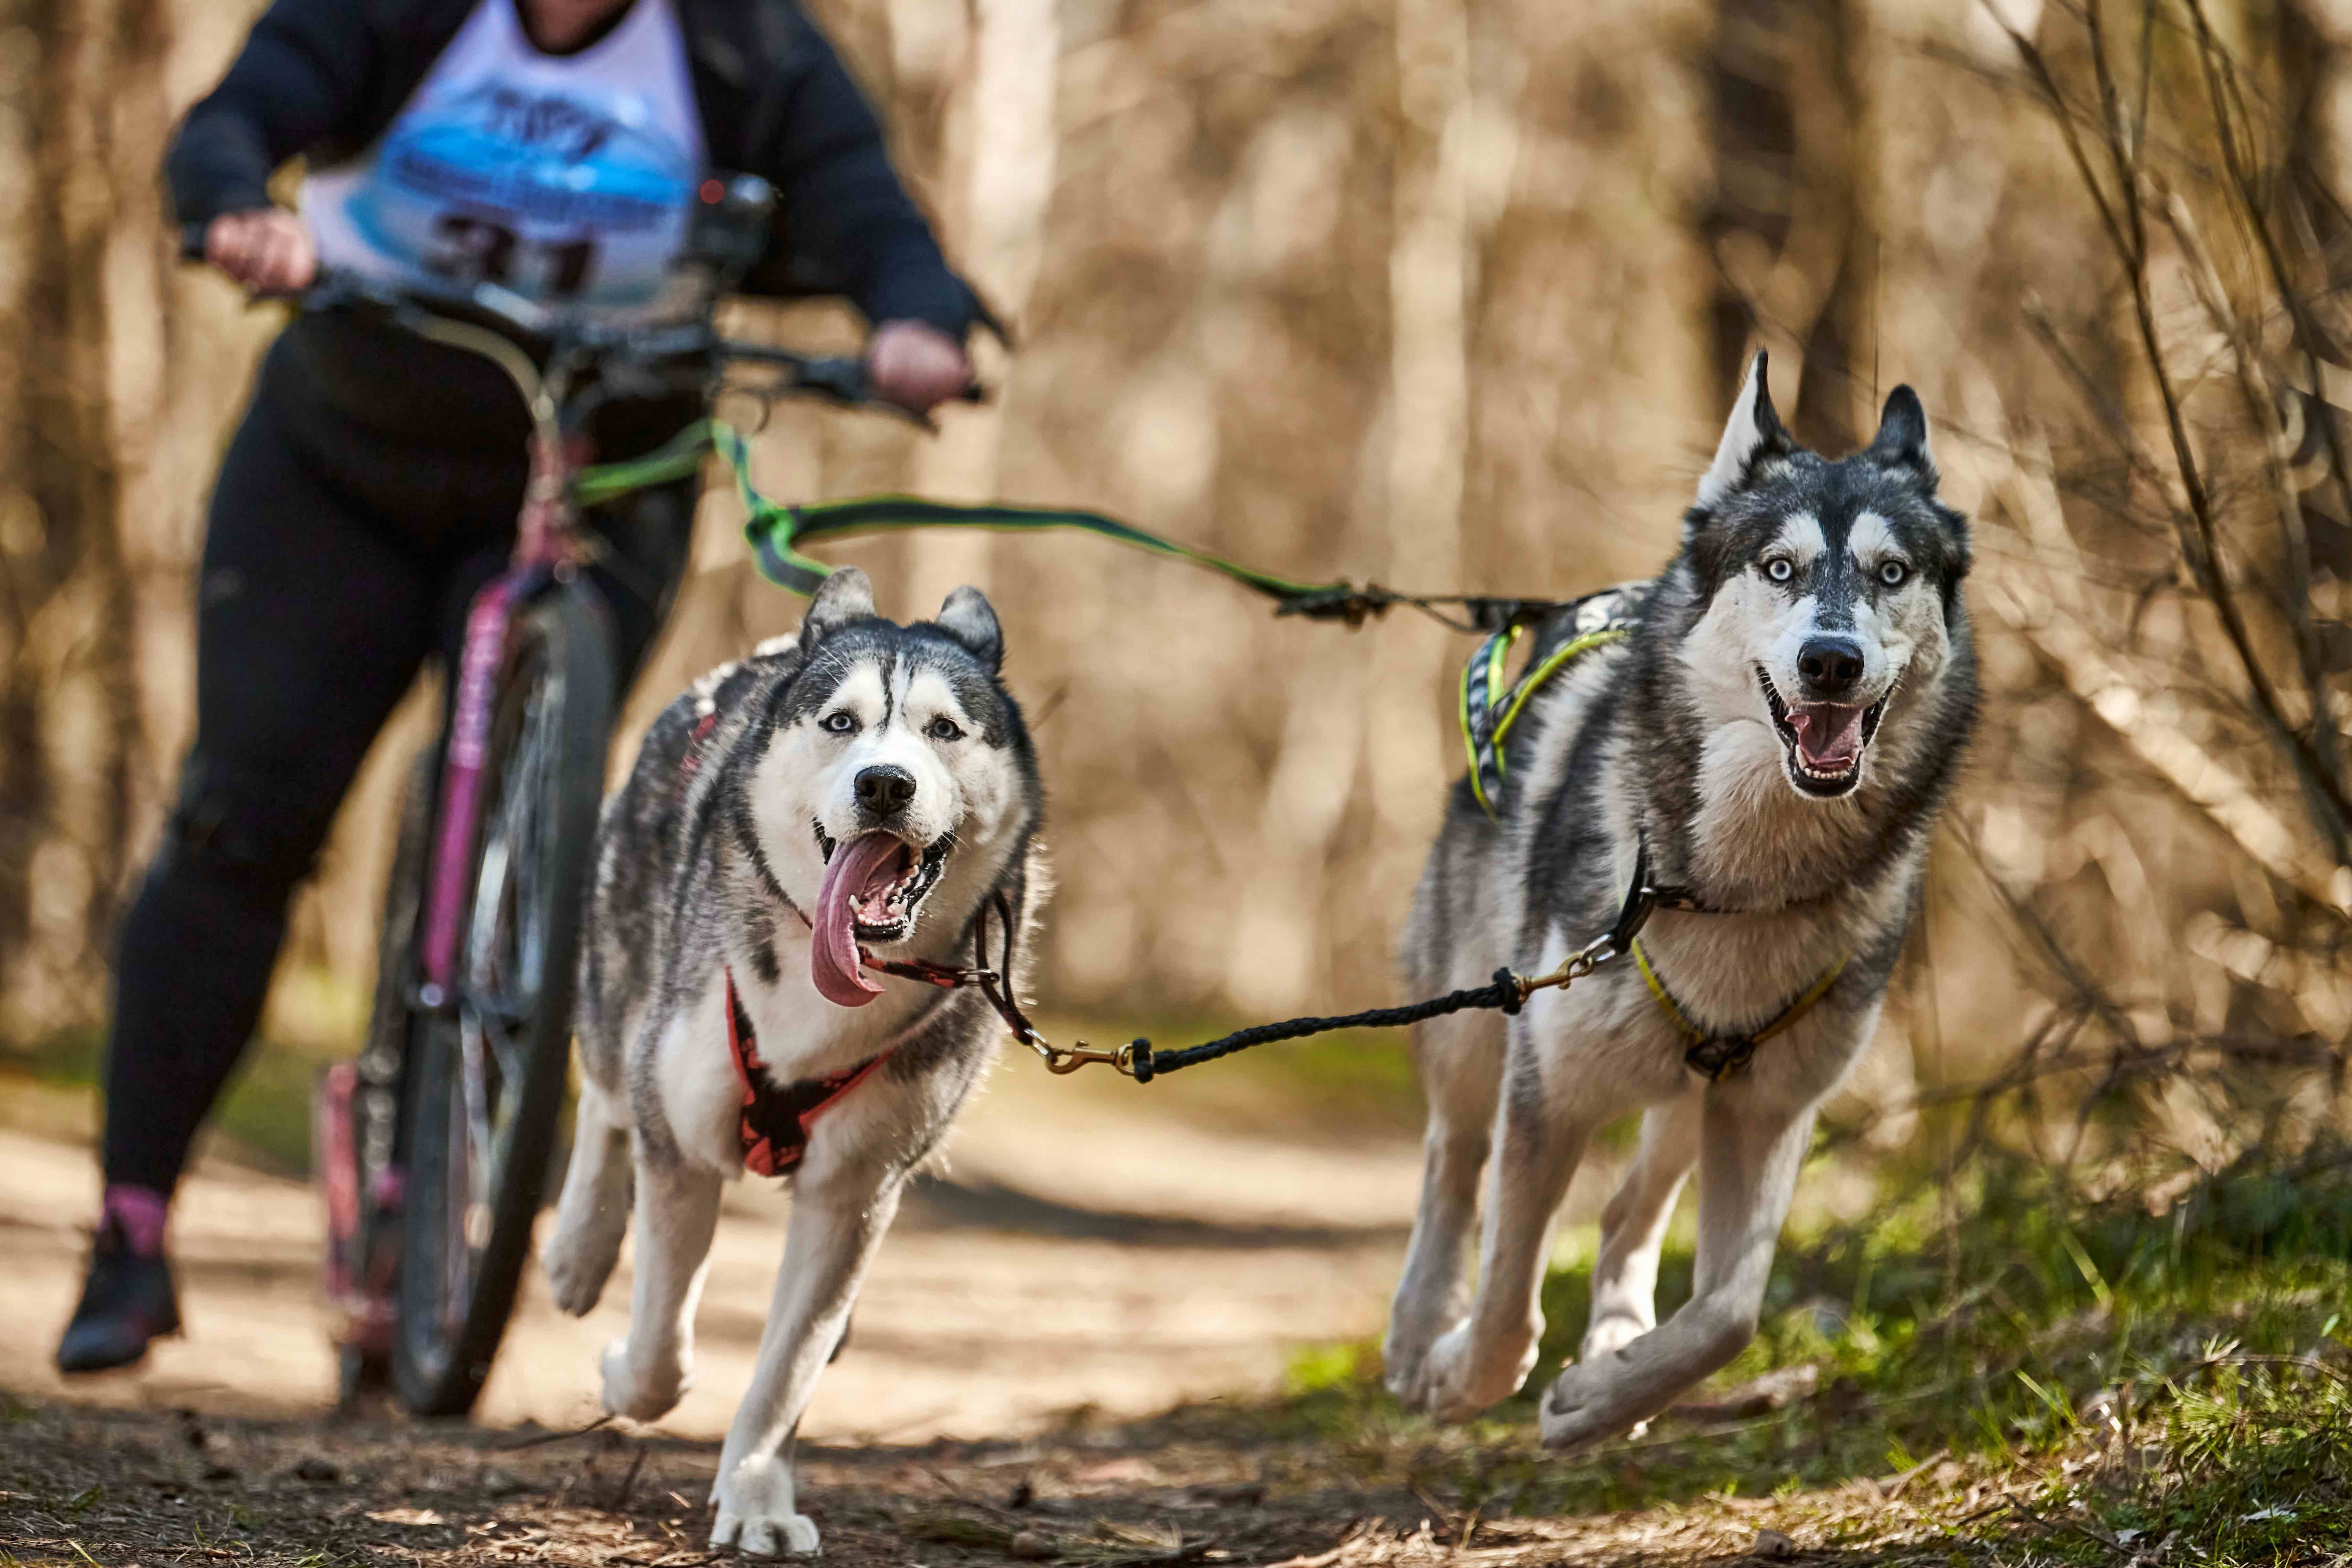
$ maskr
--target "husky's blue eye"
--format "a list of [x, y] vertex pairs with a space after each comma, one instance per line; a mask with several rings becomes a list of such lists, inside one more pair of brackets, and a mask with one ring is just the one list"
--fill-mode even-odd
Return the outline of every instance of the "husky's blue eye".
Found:
[[1769, 580], [1776, 583], [1787, 583], [1792, 579], [1794, 573], [1793, 563], [1785, 557], [1776, 557], [1765, 563], [1765, 572]]
[[857, 728], [855, 717], [846, 710], [837, 710], [824, 716], [820, 721], [820, 727], [830, 733], [845, 734], [854, 731]]
[[1898, 586], [1906, 580], [1909, 573], [1906, 564], [1898, 561], [1889, 560], [1881, 565], [1878, 574], [1881, 581], [1889, 587]]
[[932, 739], [942, 742], [953, 742], [962, 738], [965, 732], [950, 720], [943, 716], [935, 719], [927, 726], [926, 732]]

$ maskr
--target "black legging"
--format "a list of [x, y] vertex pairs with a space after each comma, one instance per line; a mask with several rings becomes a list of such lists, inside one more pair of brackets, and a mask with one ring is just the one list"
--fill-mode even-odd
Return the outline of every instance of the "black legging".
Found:
[[[341, 801], [375, 736], [430, 653], [454, 664], [469, 598], [507, 560], [522, 491], [522, 422], [512, 393], [466, 366], [334, 329], [297, 327], [272, 350], [216, 481], [198, 587], [197, 731], [164, 838], [120, 932], [102, 1156], [106, 1180], [172, 1192], [197, 1131], [256, 1027], [284, 937], [290, 896], [313, 866]], [[625, 670], [633, 672], [656, 631], [688, 556], [695, 490], [690, 483], [646, 491], [592, 518], [615, 557], [594, 572], [614, 610]], [[326, 352], [362, 354], [377, 404], [448, 397], [436, 412], [383, 422], [350, 417], [304, 358]]]

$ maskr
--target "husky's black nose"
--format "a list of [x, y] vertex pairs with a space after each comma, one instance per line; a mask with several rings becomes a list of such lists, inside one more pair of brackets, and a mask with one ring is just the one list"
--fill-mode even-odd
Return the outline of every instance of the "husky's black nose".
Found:
[[1831, 701], [1848, 695], [1861, 679], [1864, 668], [1862, 650], [1857, 643], [1843, 637], [1818, 637], [1807, 640], [1800, 650], [1797, 666], [1809, 695]]
[[893, 765], [876, 765], [860, 770], [855, 779], [856, 798], [862, 808], [877, 816], [888, 816], [903, 810], [917, 793], [917, 781], [908, 770]]

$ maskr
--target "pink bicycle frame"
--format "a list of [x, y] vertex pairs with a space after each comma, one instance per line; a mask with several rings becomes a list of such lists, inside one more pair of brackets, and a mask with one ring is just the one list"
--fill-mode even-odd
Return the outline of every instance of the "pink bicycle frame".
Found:
[[508, 656], [514, 615], [550, 577], [566, 578], [579, 564], [575, 513], [569, 498], [569, 479], [588, 457], [583, 439], [561, 437], [543, 426], [531, 442], [530, 477], [515, 548], [507, 571], [478, 592], [469, 607], [441, 782], [431, 874], [425, 903], [420, 1001], [429, 1010], [450, 1001], [468, 883], [468, 862], [474, 847], [494, 699]]

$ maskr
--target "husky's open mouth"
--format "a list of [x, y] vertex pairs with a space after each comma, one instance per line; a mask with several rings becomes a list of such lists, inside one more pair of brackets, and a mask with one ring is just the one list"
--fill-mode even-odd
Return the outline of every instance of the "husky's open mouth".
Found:
[[[894, 834], [879, 830], [860, 835], [849, 841], [853, 858], [839, 868], [845, 885], [854, 862], [860, 873], [856, 886], [847, 888], [856, 936], [862, 942], [887, 942], [903, 940], [909, 931], [919, 906], [936, 886], [953, 845], [953, 835], [944, 835], [917, 856], [911, 846]], [[815, 838], [827, 868], [826, 885], [832, 886], [835, 880], [835, 854], [841, 846], [819, 826], [813, 824]]]
[[1801, 792], [1818, 798], [1837, 798], [1859, 786], [1866, 752], [1884, 715], [1891, 692], [1868, 704], [1802, 703], [1793, 705], [1784, 702], [1762, 665], [1755, 668], [1775, 729], [1783, 744], [1788, 775]]
[[897, 835], [877, 829], [838, 843], [813, 822], [815, 839], [826, 868], [813, 915], [813, 977], [819, 992], [840, 1005], [861, 1005], [882, 993], [864, 977], [858, 949], [861, 944], [896, 942], [909, 935], [920, 906], [938, 883], [953, 846], [953, 835], [944, 835], [919, 852]]

